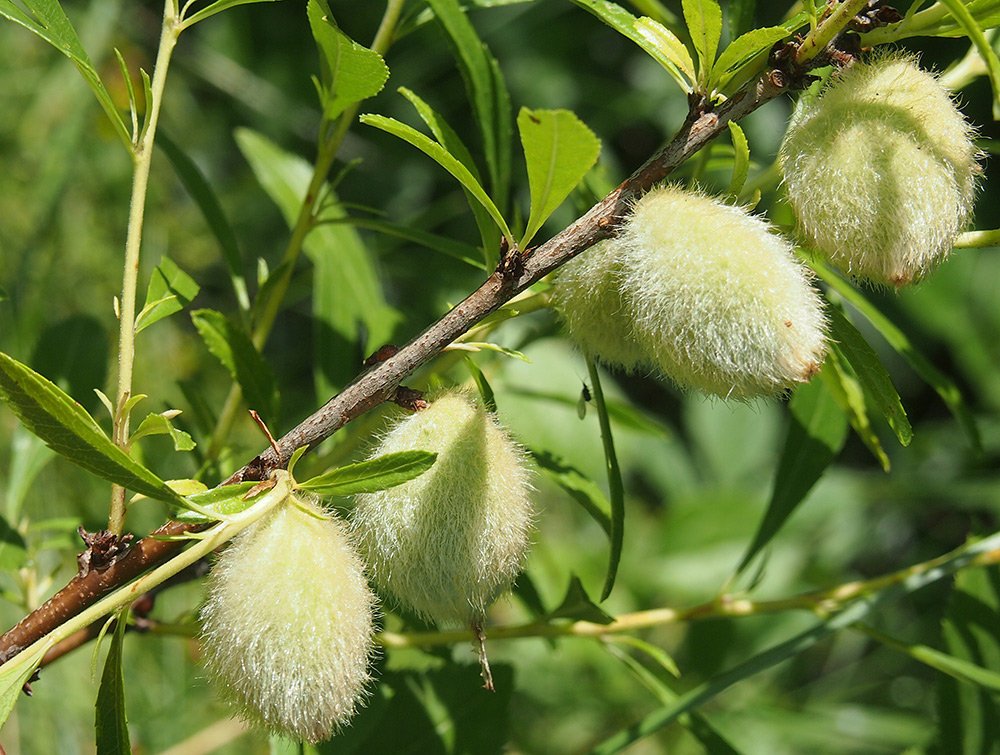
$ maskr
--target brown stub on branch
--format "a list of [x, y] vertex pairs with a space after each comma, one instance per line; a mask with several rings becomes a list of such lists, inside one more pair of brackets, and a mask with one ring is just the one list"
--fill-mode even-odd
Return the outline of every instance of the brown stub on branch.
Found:
[[363, 366], [367, 368], [385, 361], [395, 355], [399, 350], [398, 346], [391, 344], [385, 344], [377, 349], [375, 352], [363, 360]]
[[105, 571], [120, 557], [126, 552], [133, 538], [132, 533], [119, 536], [107, 530], [103, 530], [93, 533], [88, 533], [81, 524], [76, 530], [87, 548], [77, 556], [78, 573], [81, 578], [86, 576], [92, 571]]
[[398, 386], [393, 397], [393, 402], [403, 408], [413, 412], [421, 411], [425, 409], [429, 406], [429, 402], [424, 398], [422, 392], [405, 386]]
[[869, 0], [867, 8], [863, 10], [849, 23], [847, 28], [855, 32], [864, 33], [877, 28], [900, 22], [903, 18], [902, 14], [895, 8], [889, 5], [883, 0]]
[[276, 441], [266, 424], [257, 411], [251, 408], [248, 411], [252, 419], [266, 437], [272, 449], [278, 454], [279, 451]]

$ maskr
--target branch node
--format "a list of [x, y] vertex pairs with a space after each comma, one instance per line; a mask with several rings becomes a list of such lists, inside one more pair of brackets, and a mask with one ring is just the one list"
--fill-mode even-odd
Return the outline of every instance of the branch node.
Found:
[[409, 411], [414, 412], [421, 411], [429, 407], [429, 402], [423, 396], [423, 392], [400, 385], [396, 389], [393, 396], [392, 401], [401, 407]]
[[116, 560], [126, 553], [133, 538], [132, 534], [117, 535], [108, 530], [102, 530], [92, 533], [88, 533], [81, 524], [77, 529], [78, 534], [87, 548], [77, 556], [78, 572], [81, 578], [85, 577], [92, 571], [103, 572], [114, 564]]

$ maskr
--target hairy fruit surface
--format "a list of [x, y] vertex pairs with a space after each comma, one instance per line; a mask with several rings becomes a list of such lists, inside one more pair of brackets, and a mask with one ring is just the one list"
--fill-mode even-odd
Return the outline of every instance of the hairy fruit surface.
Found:
[[932, 74], [919, 68], [911, 55], [881, 56], [870, 63], [857, 62], [836, 74], [817, 100], [803, 104], [792, 120], [780, 152], [789, 201], [796, 213], [803, 236], [847, 273], [870, 282], [898, 287], [918, 280], [948, 255], [957, 237], [971, 219], [979, 166], [977, 150], [972, 142], [972, 130], [947, 91]]
[[[633, 368], [635, 363], [619, 359], [616, 351], [578, 331], [567, 312], [589, 310], [589, 317], [620, 329], [617, 341], [635, 349], [637, 362], [655, 367], [678, 385], [727, 398], [748, 398], [776, 394], [815, 375], [825, 355], [825, 323], [821, 298], [811, 284], [808, 270], [795, 258], [790, 244], [772, 231], [766, 221], [708, 196], [671, 186], [654, 189], [637, 201], [619, 234], [588, 260], [589, 251], [574, 266], [567, 281], [561, 275], [556, 284], [556, 305], [577, 341], [605, 362]], [[579, 275], [615, 288], [595, 294], [576, 279]], [[618, 302], [612, 311], [602, 308], [604, 301]]]
[[362, 563], [349, 543], [346, 526], [312, 503], [293, 494], [281, 507], [241, 534], [224, 550], [209, 577], [209, 596], [202, 612], [204, 662], [212, 678], [223, 686], [224, 695], [237, 705], [242, 716], [272, 730], [312, 743], [326, 739], [351, 718], [365, 693], [374, 646], [373, 609], [375, 599], [365, 579]]
[[528, 547], [532, 513], [529, 474], [524, 453], [479, 402], [462, 393], [447, 393], [440, 396], [427, 408], [401, 420], [385, 437], [373, 456], [418, 448], [439, 454], [433, 467], [420, 477], [390, 489], [358, 496], [353, 516], [353, 533], [376, 584], [405, 606], [439, 624], [476, 622], [483, 617], [486, 607], [511, 585], [520, 569]]

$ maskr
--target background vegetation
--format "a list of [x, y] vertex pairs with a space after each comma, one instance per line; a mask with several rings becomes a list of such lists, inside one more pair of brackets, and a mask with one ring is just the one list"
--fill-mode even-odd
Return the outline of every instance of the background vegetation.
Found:
[[[605, 375], [628, 500], [625, 545], [617, 587], [601, 608], [613, 615], [663, 606], [682, 608], [751, 589], [753, 600], [780, 598], [882, 575], [931, 558], [1000, 528], [1000, 313], [996, 298], [1000, 249], [962, 249], [929, 281], [902, 293], [864, 292], [960, 390], [982, 436], [978, 452], [939, 397], [863, 317], [855, 320], [888, 368], [914, 428], [914, 442], [904, 449], [881, 422], [875, 428], [892, 468], [888, 474], [854, 434], [808, 498], [770, 545], [757, 573], [729, 582], [766, 509], [790, 422], [784, 402], [732, 404], [683, 393], [645, 376]], [[104, 421], [93, 387], [110, 389], [117, 335], [111, 299], [119, 292], [131, 165], [83, 81], [64, 57], [11, 23], [0, 29], [0, 347], [60, 384]], [[320, 752], [487, 752], [578, 753], [667, 704], [674, 692], [683, 692], [813, 624], [810, 612], [788, 610], [662, 624], [638, 634], [650, 647], [580, 638], [494, 640], [489, 646], [499, 691], [481, 694], [475, 658], [467, 645], [386, 651], [371, 711]], [[864, 619], [872, 631], [846, 630], [712, 698], [698, 713], [633, 746], [637, 752], [923, 752], [1000, 752], [1000, 717], [995, 692], [955, 681], [874, 635], [946, 650], [1000, 674], [1000, 575], [994, 567], [961, 573], [961, 593], [946, 579], [883, 606]], [[310, 162], [315, 154], [317, 57], [302, 4], [286, 2], [236, 8], [196, 27], [182, 37], [168, 84], [161, 127], [205, 172], [234, 228], [252, 294], [259, 259], [275, 268], [289, 229], [241, 150], [239, 134], [249, 129]], [[686, 98], [651, 58], [570, 1], [480, 2], [468, 14], [502, 66], [516, 108], [571, 108], [603, 141], [599, 166], [538, 237], [555, 233], [628, 174], [675, 132], [687, 113]], [[361, 359], [384, 341], [404, 343], [482, 282], [483, 271], [399, 238], [359, 228], [395, 317], [390, 334], [359, 327], [355, 340], [331, 351], [330, 303], [315, 294], [344, 271], [302, 259], [264, 355], [281, 390], [280, 412], [268, 422], [276, 434], [294, 425], [361, 369]], [[77, 523], [95, 531], [106, 525], [107, 485], [47, 451], [0, 408], [0, 506], [27, 549], [3, 548], [3, 621], [9, 626], [73, 575]], [[153, 614], [163, 631], [127, 637], [124, 663], [131, 738], [139, 752], [260, 752], [285, 747], [230, 720], [201, 675], [196, 640], [169, 632], [192, 618], [202, 594], [198, 582], [164, 591]], [[604, 487], [604, 459], [595, 411], [577, 417], [587, 367], [547, 311], [515, 319], [490, 336], [530, 361], [484, 352], [475, 356], [495, 391], [502, 420], [532, 450], [558, 457]], [[388, 134], [356, 124], [343, 143], [337, 166], [351, 166], [336, 190], [353, 215], [391, 220], [476, 246], [479, 236], [459, 189], [436, 165]], [[231, 381], [183, 314], [155, 324], [139, 345], [135, 383], [152, 410], [184, 409], [176, 422], [199, 442], [198, 451], [175, 455], [167, 438], [145, 445], [144, 459], [165, 479], [195, 476]], [[236, 305], [220, 248], [168, 160], [155, 155], [149, 192], [141, 286], [165, 254], [202, 285], [193, 307], [233, 312]], [[93, 746], [93, 708], [99, 670], [89, 646], [44, 669], [32, 700], [22, 699], [0, 736], [8, 753], [89, 752]], [[403, 36], [386, 56], [392, 78], [362, 109], [416, 122], [398, 86], [418, 93], [472, 142], [477, 131], [450, 46], [431, 16], [411, 3]], [[596, 598], [607, 566], [607, 539], [599, 527], [549, 476], [538, 478], [538, 535], [526, 570], [546, 609], [558, 606], [574, 574]], [[131, 70], [151, 69], [162, 10], [158, 2], [66, 2], [68, 13], [120, 105], [128, 105], [111, 49], [120, 48]], [[744, 119], [762, 208], [778, 223], [792, 223], [771, 167], [793, 103], [782, 97]], [[364, 454], [388, 410], [380, 408], [302, 462], [317, 471]], [[673, 176], [722, 192], [730, 180], [733, 151], [721, 139]], [[961, 89], [962, 110], [978, 125], [984, 150], [996, 148], [989, 81], [980, 75]], [[331, 1], [334, 17], [351, 38], [370, 43], [384, 4]], [[968, 39], [916, 38], [903, 44], [939, 71], [966, 55]], [[217, 470], [226, 474], [261, 450], [261, 434], [241, 415]], [[995, 161], [987, 159], [976, 227], [1000, 227]], [[462, 361], [445, 357], [407, 383], [415, 387], [469, 380]], [[163, 508], [151, 503], [130, 510], [129, 528], [144, 533], [163, 521]], [[513, 597], [494, 608], [493, 624], [529, 621], [530, 605]], [[776, 24], [788, 9], [784, 3], [757, 3], [753, 25]], [[636, 13], [679, 17], [680, 3], [644, 1], [629, 7]], [[526, 177], [514, 172], [514, 195], [527, 207]], [[976, 612], [953, 613], [962, 599], [975, 600]]]

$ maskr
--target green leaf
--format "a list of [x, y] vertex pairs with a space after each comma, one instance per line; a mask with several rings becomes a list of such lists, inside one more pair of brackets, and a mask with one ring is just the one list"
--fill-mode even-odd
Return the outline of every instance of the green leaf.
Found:
[[619, 5], [608, 0], [572, 0], [575, 4], [586, 10], [612, 28], [636, 44], [662, 66], [686, 93], [691, 91], [696, 78], [693, 60], [684, 44], [668, 29], [656, 20], [644, 17], [638, 19]]
[[682, 0], [682, 9], [691, 39], [699, 60], [699, 74], [698, 78], [702, 91], [708, 92], [710, 76], [715, 61], [722, 30], [722, 12], [717, 0]]
[[279, 398], [275, 379], [269, 365], [264, 360], [244, 331], [226, 318], [222, 313], [207, 308], [191, 312], [192, 320], [208, 349], [223, 365], [241, 388], [248, 406], [256, 410], [266, 422], [276, 422]]
[[788, 37], [789, 33], [784, 27], [765, 27], [750, 31], [736, 39], [723, 51], [714, 65], [709, 82], [710, 89], [718, 89], [724, 86], [735, 73], [753, 58], [769, 50], [775, 43]]
[[872, 348], [854, 326], [837, 307], [830, 307], [829, 312], [831, 337], [839, 350], [854, 369], [867, 396], [886, 420], [902, 446], [908, 446], [914, 434], [898, 394], [887, 371]]
[[973, 449], [979, 453], [983, 449], [975, 419], [966, 404], [961, 392], [952, 380], [941, 372], [925, 357], [919, 352], [906, 335], [875, 306], [856, 289], [827, 265], [817, 259], [808, 259], [808, 263], [817, 274], [848, 302], [856, 308], [879, 332], [892, 348], [898, 352], [908, 363], [940, 396], [965, 432]]
[[862, 631], [887, 647], [903, 654], [925, 665], [964, 683], [974, 685], [994, 694], [1000, 693], [1000, 673], [925, 645], [907, 643], [880, 632], [871, 627], [863, 626]]
[[388, 454], [369, 460], [343, 466], [329, 471], [297, 485], [301, 488], [325, 496], [345, 496], [369, 493], [394, 487], [416, 478], [432, 467], [438, 457], [436, 453], [419, 450], [412, 450]]
[[[480, 38], [457, 0], [427, 0], [429, 5], [450, 40], [463, 77], [476, 121], [480, 128], [493, 195], [501, 207], [505, 205], [509, 180], [509, 135], [511, 116], [506, 86], [488, 49]], [[506, 228], [502, 223], [498, 223], [501, 229]], [[513, 241], [508, 231], [507, 236]]]
[[182, 148], [167, 135], [161, 127], [158, 131], [155, 143], [166, 155], [182, 183], [200, 210], [217, 241], [227, 265], [240, 306], [245, 310], [250, 308], [243, 268], [243, 260], [235, 233], [216, 194], [203, 173]]
[[985, 35], [981, 26], [973, 16], [966, 4], [959, 0], [939, 0], [942, 4], [946, 6], [976, 48], [986, 65], [993, 93], [992, 107], [994, 120], [1000, 120], [1000, 60]]
[[728, 126], [734, 149], [733, 168], [733, 173], [727, 193], [735, 199], [739, 197], [748, 176], [750, 160], [750, 153], [748, 141], [741, 127], [734, 121], [728, 121]]
[[[401, 315], [386, 302], [373, 256], [354, 228], [328, 223], [314, 228], [305, 239], [304, 249], [314, 266], [313, 277], [314, 357], [318, 395], [324, 400], [347, 384], [355, 375], [359, 366], [358, 353], [368, 353], [390, 340]], [[312, 167], [304, 160], [281, 149], [264, 137], [252, 131], [241, 129], [236, 132], [237, 142], [262, 187], [280, 209], [290, 228], [294, 227], [311, 179]], [[323, 217], [337, 219], [345, 215], [335, 195], [327, 189]], [[269, 280], [279, 278], [280, 268], [273, 272]], [[266, 292], [260, 291], [256, 300], [264, 301]], [[366, 339], [358, 332], [362, 327], [367, 333]]]
[[[957, 574], [942, 624], [943, 644], [950, 657], [994, 671], [1000, 668], [1000, 568], [993, 566], [964, 570]], [[939, 677], [937, 715], [939, 723], [938, 751], [975, 755], [994, 752], [1000, 737], [1000, 698], [983, 686], [960, 683], [955, 675]]]
[[242, 5], [259, 3], [264, 2], [273, 2], [276, 0], [217, 0], [217, 1], [191, 15], [191, 16], [184, 19], [181, 25], [181, 29], [186, 29], [210, 17], [234, 7]]
[[39, 437], [56, 452], [95, 475], [131, 490], [159, 500], [183, 504], [183, 500], [150, 470], [135, 461], [109, 439], [90, 414], [78, 403], [47, 379], [6, 354], [0, 352], [0, 398], [6, 402], [28, 430]]
[[878, 435], [874, 430], [865, 397], [865, 393], [857, 376], [836, 344], [831, 344], [826, 361], [830, 368], [823, 371], [819, 377], [824, 381], [847, 415], [850, 425], [861, 440], [867, 446], [886, 473], [890, 471], [891, 463]]
[[531, 451], [533, 458], [543, 472], [575, 500], [610, 537], [611, 531], [610, 504], [600, 487], [582, 472], [547, 451]]
[[0, 728], [5, 724], [22, 692], [24, 684], [30, 679], [40, 664], [42, 659], [52, 644], [36, 643], [29, 652], [24, 650], [0, 666]]
[[[130, 437], [130, 444], [143, 437], [162, 434], [169, 435], [176, 451], [189, 451], [195, 448], [196, 444], [188, 433], [174, 427], [170, 418], [164, 413], [151, 413], [145, 417]], [[173, 412], [171, 416], [176, 416], [177, 412]]]
[[603, 610], [589, 597], [579, 578], [573, 575], [570, 580], [565, 596], [558, 607], [549, 614], [550, 618], [567, 618], [577, 621], [586, 621], [606, 625], [614, 622], [614, 617]]
[[317, 85], [325, 120], [333, 120], [350, 106], [375, 95], [382, 89], [389, 75], [389, 71], [380, 55], [352, 40], [335, 25], [327, 3], [309, 0], [307, 11], [311, 31], [321, 53], [322, 82]]
[[524, 234], [520, 242], [520, 248], [525, 249], [542, 225], [570, 194], [596, 162], [600, 152], [600, 141], [587, 126], [569, 110], [531, 110], [522, 107], [517, 122], [526, 163], [531, 199], [529, 216]]
[[409, 126], [389, 117], [371, 114], [361, 115], [361, 122], [392, 134], [416, 147], [433, 159], [456, 179], [487, 211], [511, 245], [516, 245], [512, 234], [499, 210], [475, 177], [466, 166], [440, 144]]
[[129, 609], [125, 608], [118, 614], [116, 627], [107, 656], [96, 701], [95, 731], [97, 755], [130, 755], [131, 751], [125, 706], [124, 683], [122, 664], [123, 641], [127, 624], [126, 616]]
[[151, 276], [147, 289], [145, 303], [135, 320], [135, 332], [138, 333], [156, 322], [180, 311], [196, 297], [200, 289], [196, 282], [167, 257], [163, 257]]
[[593, 399], [598, 415], [604, 452], [610, 497], [610, 529], [609, 533], [610, 545], [609, 562], [601, 598], [602, 602], [609, 596], [614, 584], [621, 556], [624, 539], [624, 487], [615, 449], [608, 409], [605, 400], [596, 363], [589, 355], [586, 360], [591, 381]]
[[839, 405], [821, 380], [814, 380], [796, 389], [789, 404], [791, 422], [775, 477], [774, 487], [766, 513], [751, 543], [737, 568], [737, 573], [741, 573], [773, 538], [805, 497], [842, 448], [847, 435], [847, 420]]
[[88, 84], [121, 140], [130, 152], [133, 148], [130, 133], [118, 109], [85, 51], [75, 30], [57, 0], [21, 0], [20, 5], [8, 0], [0, 0], [0, 15], [5, 17], [31, 31], [46, 41], [71, 60]]
[[[463, 164], [481, 185], [481, 178], [478, 168], [470, 151], [462, 140], [446, 121], [423, 100], [411, 90], [401, 86], [398, 91], [409, 100], [436, 140], [450, 153]], [[484, 252], [488, 253], [486, 257], [486, 264], [480, 264], [485, 269], [493, 269], [496, 264], [496, 251], [499, 241], [499, 233], [491, 215], [471, 191], [462, 187], [479, 229]]]
[[470, 356], [466, 355], [465, 360], [466, 365], [478, 389], [484, 405], [489, 412], [496, 413], [497, 407], [495, 395], [491, 386], [486, 377], [475, 362]]
[[194, 507], [177, 512], [174, 518], [180, 521], [191, 522], [200, 522], [215, 521], [219, 518], [235, 515], [247, 509], [256, 502], [255, 498], [245, 498], [246, 494], [260, 483], [252, 481], [223, 486], [186, 496]]

